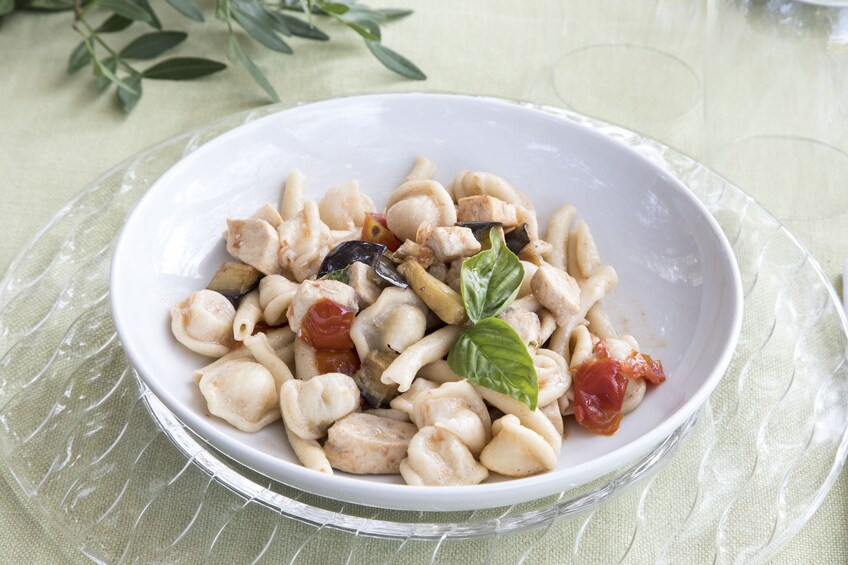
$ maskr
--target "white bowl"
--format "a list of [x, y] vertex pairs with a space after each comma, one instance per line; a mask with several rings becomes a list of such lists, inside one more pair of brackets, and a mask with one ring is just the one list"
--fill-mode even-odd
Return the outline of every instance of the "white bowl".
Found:
[[[192, 152], [161, 177], [136, 206], [123, 229], [114, 254], [111, 277], [113, 315], [122, 344], [145, 383], [180, 420], [215, 447], [245, 465], [291, 486], [328, 497], [366, 505], [409, 510], [466, 510], [513, 504], [560, 492], [602, 476], [653, 448], [705, 402], [729, 363], [741, 326], [742, 295], [739, 274], [729, 245], [714, 219], [690, 191], [661, 169], [617, 141], [550, 113], [502, 100], [448, 95], [392, 94], [342, 98], [295, 107], [238, 127]], [[611, 437], [590, 434], [572, 422], [556, 469], [536, 476], [463, 487], [410, 487], [397, 476], [326, 475], [299, 466], [279, 422], [253, 434], [244, 433], [207, 414], [204, 401], [190, 373], [211, 361], [188, 351], [174, 340], [169, 329], [169, 307], [205, 285], [227, 255], [221, 235], [227, 217], [247, 217], [263, 204], [278, 202], [286, 172], [295, 167], [306, 173], [309, 198], [319, 198], [328, 187], [356, 178], [380, 207], [408, 171], [417, 155], [426, 155], [437, 163], [436, 179], [446, 184], [462, 169], [493, 171], [522, 189], [536, 205], [542, 227], [557, 207], [573, 203], [594, 234], [603, 262], [616, 268], [621, 282], [604, 303], [621, 332], [635, 335], [644, 351], [663, 361], [669, 380], [649, 390], [641, 406], [622, 420], [621, 429]]]

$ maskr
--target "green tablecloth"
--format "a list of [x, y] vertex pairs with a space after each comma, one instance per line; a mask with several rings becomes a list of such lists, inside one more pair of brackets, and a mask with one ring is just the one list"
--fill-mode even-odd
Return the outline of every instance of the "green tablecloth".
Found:
[[[475, 0], [460, 3], [436, 0], [415, 5], [416, 15], [385, 27], [384, 41], [420, 65], [430, 78], [422, 83], [402, 80], [381, 67], [354, 35], [333, 25], [325, 26], [334, 38], [329, 44], [293, 41], [297, 54], [290, 58], [257, 48], [250, 51], [285, 101], [311, 100], [353, 93], [417, 90], [482, 94], [568, 106], [643, 131], [698, 158], [745, 174], [735, 180], [781, 219], [822, 264], [831, 283], [841, 290], [840, 264], [848, 254], [848, 190], [837, 157], [822, 156], [814, 178], [803, 177], [798, 184], [774, 182], [776, 165], [794, 156], [790, 147], [733, 169], [733, 157], [721, 159], [710, 152], [723, 140], [729, 126], [709, 120], [731, 120], [737, 94], [710, 89], [716, 43], [709, 38], [709, 17], [722, 17], [698, 2], [641, 1], [618, 7], [616, 2], [534, 2], [531, 7], [513, 2]], [[265, 103], [264, 95], [238, 67], [192, 84], [146, 80], [144, 97], [129, 117], [120, 112], [112, 94], [96, 90], [85, 71], [70, 77], [64, 73], [68, 54], [78, 41], [67, 14], [39, 15], [25, 13], [5, 18], [0, 29], [0, 132], [0, 273], [6, 270], [17, 251], [66, 202], [84, 186], [112, 166], [151, 145], [224, 116]], [[0, 485], [0, 560], [10, 562], [85, 561], [66, 541], [55, 538], [35, 507], [15, 492], [16, 486]], [[774, 560], [781, 563], [848, 563], [848, 476], [844, 472], [814, 517]], [[646, 105], [644, 95], [602, 80], [611, 63], [625, 65], [658, 51], [658, 41], [695, 74], [695, 91], [687, 93], [678, 70], [668, 67], [674, 97], [669, 102]], [[191, 38], [174, 53], [225, 59], [225, 37], [218, 22], [190, 23], [162, 3], [160, 10], [166, 28], [188, 29]], [[807, 106], [803, 100], [769, 118], [787, 123], [832, 110], [828, 105]], [[608, 56], [602, 69], [589, 46], [596, 44], [616, 47], [645, 45], [622, 57]], [[790, 67], [808, 74], [792, 79], [822, 84], [847, 77], [824, 75], [825, 70], [797, 65]], [[678, 103], [681, 110], [666, 118], [660, 111]], [[833, 113], [834, 128], [845, 125], [845, 114]], [[744, 85], [737, 83], [739, 105], [747, 100]], [[843, 150], [843, 139], [818, 139]]]

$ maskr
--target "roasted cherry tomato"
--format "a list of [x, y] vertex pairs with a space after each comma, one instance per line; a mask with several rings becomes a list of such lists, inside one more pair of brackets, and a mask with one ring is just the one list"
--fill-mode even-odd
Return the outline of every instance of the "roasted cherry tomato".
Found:
[[342, 373], [351, 376], [360, 368], [360, 360], [354, 348], [342, 351], [332, 350], [317, 350], [315, 358], [316, 362], [316, 367], [320, 374], [333, 373]]
[[661, 361], [652, 359], [649, 355], [635, 352], [626, 359], [620, 362], [621, 370], [630, 378], [643, 378], [654, 384], [659, 384], [666, 380]]
[[365, 219], [361, 235], [361, 239], [365, 241], [377, 243], [385, 245], [391, 251], [396, 251], [402, 242], [396, 238], [394, 234], [388, 228], [385, 214], [367, 213]]
[[351, 310], [338, 304], [330, 299], [325, 298], [317, 301], [308, 310], [301, 323], [299, 338], [317, 350], [334, 350], [341, 351], [352, 349], [354, 345], [350, 337], [350, 329], [356, 314]]
[[621, 409], [627, 384], [627, 376], [622, 372], [618, 361], [608, 358], [590, 360], [577, 367], [573, 375], [574, 399], [574, 414], [578, 423], [592, 432], [605, 435], [613, 435], [618, 429], [622, 416]]

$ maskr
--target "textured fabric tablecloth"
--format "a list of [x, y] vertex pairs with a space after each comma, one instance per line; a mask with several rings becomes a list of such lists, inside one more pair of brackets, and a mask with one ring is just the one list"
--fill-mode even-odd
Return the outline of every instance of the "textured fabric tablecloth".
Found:
[[[324, 26], [334, 39], [329, 43], [293, 42], [297, 54], [290, 58], [256, 48], [251, 51], [285, 101], [310, 100], [355, 93], [417, 90], [482, 94], [566, 106], [639, 130], [704, 161], [709, 159], [712, 125], [706, 120], [723, 118], [710, 113], [710, 89], [704, 87], [712, 45], [707, 37], [709, 9], [700, 2], [634, 2], [625, 8], [617, 2], [533, 2], [531, 8], [514, 2], [474, 0], [461, 3], [435, 0], [425, 3], [397, 2], [392, 5], [417, 9], [414, 16], [384, 27], [384, 41], [417, 63], [430, 77], [423, 83], [402, 80], [379, 66], [354, 34], [331, 25]], [[0, 272], [4, 272], [19, 249], [74, 193], [112, 166], [155, 143], [218, 118], [265, 103], [264, 95], [239, 67], [193, 83], [146, 81], [144, 97], [129, 117], [118, 110], [113, 94], [97, 91], [85, 71], [70, 77], [64, 72], [68, 54], [78, 41], [67, 14], [44, 15], [24, 13], [5, 18], [0, 31]], [[821, 263], [831, 283], [841, 291], [840, 263], [848, 256], [848, 184], [831, 173], [841, 165], [824, 158], [819, 168], [821, 178], [805, 178], [802, 186], [769, 183], [775, 163], [793, 158], [792, 149], [776, 150], [768, 159], [744, 163], [745, 179], [733, 179], [779, 217]], [[657, 50], [655, 42], [666, 37], [677, 61], [694, 70], [693, 92], [682, 80], [670, 84], [674, 97], [651, 105], [636, 91], [604, 82], [594, 51], [586, 45], [647, 45], [624, 56], [609, 56], [605, 61], [622, 65]], [[0, 483], [0, 561], [42, 563], [85, 560], [44, 524], [37, 509], [5, 483]], [[848, 476], [844, 472], [809, 524], [774, 559], [781, 563], [848, 563]], [[188, 29], [191, 38], [174, 53], [225, 59], [225, 36], [218, 22], [192, 24], [162, 3], [156, 2], [167, 29]], [[802, 119], [805, 113], [829, 111], [822, 107], [803, 107], [801, 102], [773, 120]], [[795, 80], [826, 81], [820, 69], [807, 69], [808, 75]], [[718, 98], [717, 109], [732, 107], [732, 99]], [[669, 80], [673, 82], [681, 70], [669, 67]], [[665, 29], [662, 22], [677, 22], [677, 28]], [[680, 105], [668, 118], [661, 112]], [[691, 562], [704, 561], [694, 554]]]

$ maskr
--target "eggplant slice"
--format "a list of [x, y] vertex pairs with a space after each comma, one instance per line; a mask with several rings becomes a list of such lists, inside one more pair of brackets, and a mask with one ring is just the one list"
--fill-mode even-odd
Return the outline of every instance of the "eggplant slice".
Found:
[[238, 262], [224, 262], [220, 266], [207, 286], [208, 290], [216, 291], [224, 296], [234, 304], [237, 305], [239, 298], [256, 288], [263, 275], [260, 271], [249, 265]]

